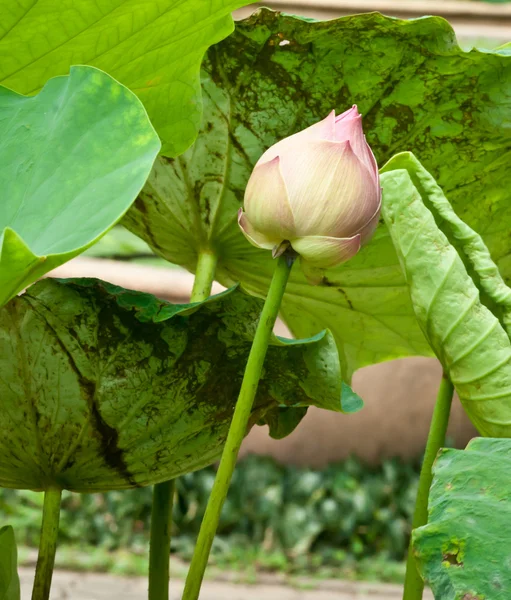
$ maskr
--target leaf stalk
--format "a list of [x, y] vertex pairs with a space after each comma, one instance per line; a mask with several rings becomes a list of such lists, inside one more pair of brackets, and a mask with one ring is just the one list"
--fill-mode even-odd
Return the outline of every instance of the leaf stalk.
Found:
[[[153, 489], [153, 500], [152, 507], [149, 558], [149, 585], [148, 596], [149, 600], [169, 600], [170, 555], [173, 499], [175, 491], [175, 484], [173, 480], [156, 484]], [[217, 260], [216, 255], [210, 251], [202, 251], [198, 255], [195, 277], [190, 300], [191, 303], [204, 301], [209, 297], [214, 279]]]
[[190, 300], [191, 303], [204, 301], [210, 296], [213, 282], [215, 277], [215, 273], [217, 262], [217, 256], [213, 253], [209, 251], [201, 251], [198, 256], [194, 282]]
[[[431, 422], [425, 453], [421, 470], [414, 514], [412, 524], [412, 530], [427, 524], [428, 518], [428, 507], [429, 491], [433, 480], [432, 467], [440, 449], [445, 443], [446, 432], [449, 420], [454, 388], [447, 374], [443, 373], [439, 388]], [[417, 568], [413, 549], [412, 540], [410, 540], [407, 560], [403, 600], [422, 600], [424, 588], [424, 582]]]
[[44, 494], [43, 514], [39, 550], [32, 596], [32, 600], [49, 600], [53, 572], [55, 560], [60, 517], [60, 508], [62, 491], [59, 489], [47, 489]]
[[154, 486], [151, 519], [149, 562], [149, 579], [148, 596], [150, 600], [168, 600], [169, 594], [169, 582], [170, 568], [169, 564], [171, 537], [172, 515], [173, 500], [175, 487], [174, 479]]

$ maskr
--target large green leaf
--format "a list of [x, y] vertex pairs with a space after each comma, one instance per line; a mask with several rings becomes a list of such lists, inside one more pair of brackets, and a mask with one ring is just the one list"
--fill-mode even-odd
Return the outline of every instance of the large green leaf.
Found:
[[[235, 219], [253, 165], [268, 145], [325, 117], [334, 107], [339, 113], [356, 102], [364, 118], [364, 128], [380, 165], [399, 149], [412, 150], [445, 188], [460, 215], [481, 232], [506, 275], [511, 275], [510, 245], [511, 204], [507, 201], [509, 190], [509, 153], [511, 146], [511, 57], [489, 52], [461, 52], [449, 23], [437, 17], [406, 21], [383, 17], [376, 13], [346, 17], [326, 22], [312, 22], [264, 10], [237, 25], [234, 35], [211, 49], [203, 65], [204, 115], [202, 132], [192, 149], [175, 161], [159, 159], [141, 196], [125, 218], [124, 225], [145, 239], [161, 255], [194, 271], [198, 250], [210, 244], [219, 255], [219, 280], [228, 285], [237, 280], [254, 293], [265, 293], [273, 267], [269, 253], [252, 247], [240, 233]], [[362, 365], [402, 356], [431, 352], [417, 324], [388, 231], [381, 225], [371, 243], [345, 265], [329, 272], [318, 287], [308, 285], [298, 269], [293, 272], [284, 303], [283, 314], [295, 335], [308, 336], [328, 326], [336, 337], [347, 376]]]
[[72, 64], [89, 64], [106, 71], [137, 94], [144, 104], [163, 143], [162, 152], [172, 155], [180, 154], [194, 141], [200, 121], [201, 109], [199, 71], [202, 58], [207, 48], [227, 36], [234, 29], [230, 11], [246, 3], [242, 0], [163, 0], [142, 2], [138, 0], [103, 0], [99, 2], [83, 0], [3, 0], [0, 6], [0, 83], [21, 93], [30, 94], [41, 88], [50, 77], [67, 73]]
[[[466, 411], [482, 435], [493, 437], [511, 437], [511, 341], [505, 326], [510, 328], [511, 306], [511, 291], [504, 283], [481, 238], [457, 217], [443, 193], [432, 177], [409, 152], [394, 156], [384, 168], [381, 178], [384, 187], [382, 214], [389, 229], [407, 281], [413, 306], [420, 326], [450, 377]], [[435, 217], [457, 244], [458, 250], [436, 223]]]
[[429, 497], [429, 523], [413, 532], [415, 552], [421, 572], [433, 590], [436, 600], [508, 600], [511, 594], [511, 557], [508, 534], [511, 517], [511, 487], [508, 475], [511, 457], [511, 440], [476, 438], [467, 447], [465, 451], [450, 449], [442, 450], [434, 466], [434, 478]]
[[73, 67], [69, 76], [53, 78], [36, 97], [25, 97], [0, 86], [0, 188], [1, 192], [0, 231], [0, 306], [42, 275], [82, 252], [116, 223], [127, 210], [145, 183], [161, 144], [141, 103], [129, 90], [98, 69], [91, 67]]
[[0, 600], [20, 600], [20, 584], [17, 569], [17, 549], [13, 529], [9, 526], [0, 527]]
[[[145, 294], [128, 291], [96, 280], [44, 281], [35, 284], [23, 295], [12, 300], [0, 312], [0, 486], [39, 489], [55, 486], [80, 491], [126, 488], [163, 481], [205, 466], [220, 457], [263, 302], [238, 290], [225, 292], [200, 304], [174, 305]], [[272, 339], [250, 422], [268, 422], [279, 437], [290, 431], [304, 414], [303, 406], [313, 405], [349, 413], [361, 407], [361, 401], [341, 379], [339, 360], [334, 338], [328, 332], [306, 341]], [[290, 410], [298, 410], [298, 419], [289, 419]]]

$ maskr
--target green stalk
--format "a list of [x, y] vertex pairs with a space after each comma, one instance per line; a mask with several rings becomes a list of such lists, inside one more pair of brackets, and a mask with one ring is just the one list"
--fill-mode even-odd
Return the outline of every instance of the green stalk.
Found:
[[169, 594], [169, 563], [171, 535], [173, 496], [175, 487], [174, 480], [155, 485], [153, 489], [153, 497], [151, 519], [149, 562], [149, 599], [154, 600], [168, 600]]
[[39, 550], [32, 596], [32, 600], [48, 600], [50, 596], [50, 590], [55, 560], [60, 514], [61, 490], [53, 489], [47, 489], [44, 496], [43, 514]]
[[[432, 467], [439, 450], [444, 445], [454, 390], [453, 386], [447, 375], [443, 374], [439, 389], [430, 427], [425, 453], [420, 475], [419, 484], [412, 525], [412, 530], [426, 524], [428, 520], [428, 498], [433, 476]], [[411, 540], [410, 542], [406, 570], [403, 600], [421, 600], [423, 596], [424, 582], [417, 569]]]
[[194, 283], [192, 290], [190, 301], [191, 303], [204, 301], [210, 296], [212, 285], [215, 275], [215, 271], [217, 263], [217, 258], [215, 254], [209, 251], [204, 251], [199, 253], [196, 267]]
[[270, 338], [280, 307], [294, 259], [284, 254], [277, 259], [277, 264], [263, 309], [258, 324], [255, 336], [247, 363], [238, 399], [219, 466], [201, 526], [184, 589], [182, 600], [197, 600], [200, 590], [214, 537], [218, 526], [221, 510], [224, 503], [235, 467], [240, 447], [246, 432], [253, 404], [256, 394]]
[[[149, 587], [148, 596], [149, 600], [169, 600], [169, 582], [170, 568], [169, 564], [171, 540], [172, 512], [175, 484], [173, 480], [154, 485], [151, 521], [149, 560]], [[214, 279], [217, 257], [211, 251], [203, 251], [198, 254], [196, 272], [190, 302], [201, 302], [209, 297]]]

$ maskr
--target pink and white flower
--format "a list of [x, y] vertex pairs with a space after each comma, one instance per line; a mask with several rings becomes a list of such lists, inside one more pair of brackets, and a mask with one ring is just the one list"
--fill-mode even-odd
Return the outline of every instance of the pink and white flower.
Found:
[[381, 201], [381, 193], [377, 163], [363, 133], [361, 116], [355, 106], [336, 117], [334, 110], [323, 120], [273, 145], [261, 156], [252, 173], [245, 192], [244, 209], [239, 211], [239, 224], [247, 239], [255, 246], [272, 250], [275, 257], [289, 244], [300, 257], [304, 266], [323, 269], [334, 267], [351, 258], [372, 235], [378, 223]]

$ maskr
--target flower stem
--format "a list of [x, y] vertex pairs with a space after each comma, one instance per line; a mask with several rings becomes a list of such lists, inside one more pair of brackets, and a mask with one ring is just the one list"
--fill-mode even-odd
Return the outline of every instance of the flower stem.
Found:
[[[152, 505], [149, 562], [149, 587], [148, 596], [149, 600], [169, 600], [169, 578], [170, 572], [169, 563], [171, 540], [172, 510], [175, 487], [174, 480], [156, 484], [153, 488], [153, 501]], [[214, 279], [217, 260], [216, 255], [210, 251], [201, 251], [198, 256], [194, 283], [191, 295], [190, 302], [201, 302], [209, 297]]]
[[[439, 389], [430, 427], [425, 453], [420, 475], [419, 484], [412, 525], [412, 530], [426, 524], [428, 520], [428, 498], [433, 476], [432, 467], [439, 450], [444, 444], [449, 418], [454, 388], [447, 375], [443, 374]], [[406, 570], [403, 600], [421, 600], [423, 596], [424, 582], [417, 569], [411, 539], [410, 541]]]
[[59, 527], [61, 494], [61, 489], [47, 489], [44, 495], [43, 515], [38, 557], [32, 596], [32, 600], [48, 600], [50, 595], [50, 591], [55, 559], [56, 550]]
[[149, 564], [149, 599], [154, 600], [168, 600], [169, 594], [169, 562], [171, 535], [172, 513], [174, 490], [174, 481], [172, 480], [155, 485], [153, 489], [153, 496], [151, 520]]
[[259, 321], [245, 371], [238, 399], [216, 476], [199, 533], [183, 593], [182, 600], [197, 600], [207, 564], [214, 537], [218, 526], [221, 510], [225, 501], [241, 444], [246, 432], [253, 404], [261, 376], [268, 345], [279, 310], [293, 262], [295, 258], [283, 255], [278, 258], [276, 267]]

